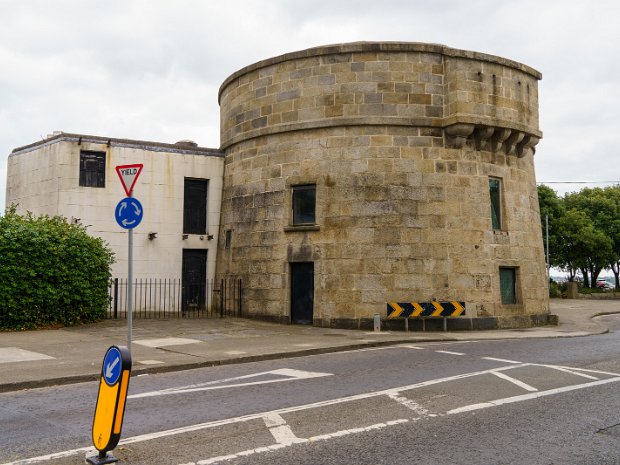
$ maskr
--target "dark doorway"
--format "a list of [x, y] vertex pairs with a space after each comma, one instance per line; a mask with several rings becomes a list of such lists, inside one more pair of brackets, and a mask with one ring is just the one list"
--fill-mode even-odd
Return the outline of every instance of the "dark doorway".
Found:
[[183, 249], [182, 272], [182, 313], [196, 310], [201, 311], [205, 310], [206, 298], [206, 274], [207, 250], [201, 250]]
[[313, 324], [313, 318], [314, 284], [314, 263], [291, 263], [291, 319], [292, 323], [303, 324]]

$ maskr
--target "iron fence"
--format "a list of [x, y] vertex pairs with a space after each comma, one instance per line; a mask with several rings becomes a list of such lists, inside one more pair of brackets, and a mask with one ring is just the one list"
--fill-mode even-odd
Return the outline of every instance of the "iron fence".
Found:
[[[210, 280], [202, 284], [183, 285], [181, 279], [140, 278], [133, 280], [132, 317], [145, 319], [186, 318], [200, 318], [232, 316], [241, 316], [242, 312], [241, 300], [242, 294], [242, 284], [241, 279], [234, 277], [228, 277], [220, 280]], [[123, 319], [127, 317], [128, 298], [128, 280], [124, 278], [115, 278], [109, 284], [109, 306], [106, 318], [115, 319]]]

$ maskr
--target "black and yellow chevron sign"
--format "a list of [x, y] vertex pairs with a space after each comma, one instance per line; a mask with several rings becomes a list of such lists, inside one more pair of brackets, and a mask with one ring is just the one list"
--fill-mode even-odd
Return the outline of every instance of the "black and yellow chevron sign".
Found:
[[388, 319], [397, 318], [433, 317], [453, 317], [465, 314], [465, 303], [456, 301], [442, 302], [433, 301], [431, 302], [406, 302], [402, 303], [392, 302], [387, 302], [387, 315]]

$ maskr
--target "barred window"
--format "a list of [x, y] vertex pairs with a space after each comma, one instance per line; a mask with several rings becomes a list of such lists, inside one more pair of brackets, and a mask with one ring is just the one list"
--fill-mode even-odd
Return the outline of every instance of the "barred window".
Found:
[[80, 158], [79, 186], [88, 187], [105, 188], [106, 157], [106, 152], [88, 151], [80, 151]]

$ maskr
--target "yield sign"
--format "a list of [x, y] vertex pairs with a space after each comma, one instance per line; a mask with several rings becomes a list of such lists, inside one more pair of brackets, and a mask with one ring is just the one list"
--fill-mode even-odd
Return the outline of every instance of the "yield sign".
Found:
[[143, 164], [133, 164], [129, 165], [116, 166], [116, 170], [127, 196], [131, 196], [132, 190], [143, 167]]

